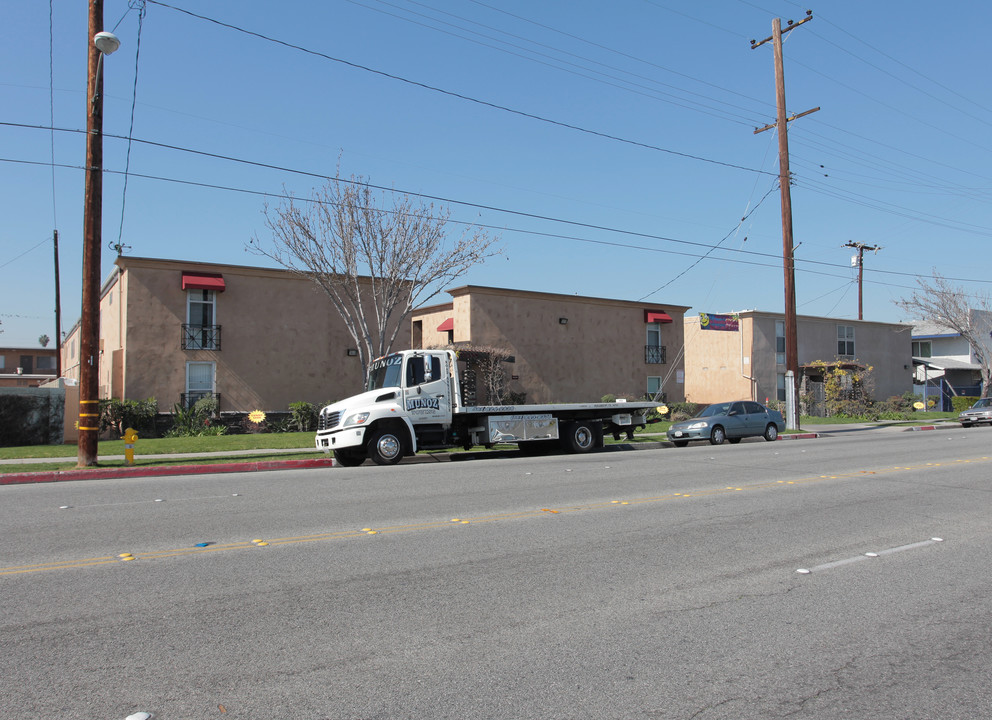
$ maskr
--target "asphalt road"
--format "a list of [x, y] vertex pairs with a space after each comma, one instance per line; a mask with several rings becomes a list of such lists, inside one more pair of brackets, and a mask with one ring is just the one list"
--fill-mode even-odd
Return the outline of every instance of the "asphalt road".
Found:
[[509, 458], [425, 465], [81, 482], [0, 487], [0, 718], [121, 719], [142, 710], [157, 718], [347, 719], [398, 718], [736, 718], [992, 718], [992, 635], [991, 430], [954, 428], [929, 432], [871, 431], [814, 440], [536, 458]]

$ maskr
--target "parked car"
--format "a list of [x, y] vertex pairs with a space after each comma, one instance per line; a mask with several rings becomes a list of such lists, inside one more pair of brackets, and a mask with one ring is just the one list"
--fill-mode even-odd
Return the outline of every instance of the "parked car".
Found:
[[690, 420], [674, 423], [667, 432], [667, 437], [677, 447], [685, 447], [689, 441], [706, 440], [715, 445], [721, 444], [726, 440], [732, 443], [738, 443], [743, 437], [762, 436], [769, 441], [776, 440], [780, 432], [785, 429], [785, 422], [781, 413], [751, 401], [733, 401], [713, 404], [707, 407], [695, 417]]
[[966, 428], [979, 423], [992, 423], [992, 398], [981, 398], [968, 409], [963, 411], [959, 414], [958, 421]]

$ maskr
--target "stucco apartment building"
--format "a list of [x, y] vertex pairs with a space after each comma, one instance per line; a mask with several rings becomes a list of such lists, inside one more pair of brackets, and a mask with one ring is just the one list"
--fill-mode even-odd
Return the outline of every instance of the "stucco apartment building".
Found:
[[0, 387], [36, 387], [55, 379], [57, 375], [56, 364], [56, 350], [52, 348], [0, 348]]
[[[783, 314], [757, 311], [746, 311], [728, 315], [709, 315], [702, 313], [685, 318], [685, 336], [686, 400], [698, 403], [710, 403], [733, 399], [750, 399], [760, 402], [785, 400], [785, 323]], [[912, 389], [911, 325], [806, 316], [797, 316], [798, 359], [801, 370], [809, 379], [815, 380], [818, 372], [802, 367], [817, 361], [861, 364], [874, 367], [876, 400], [900, 395]]]
[[[99, 394], [101, 398], [157, 399], [160, 411], [169, 412], [175, 403], [191, 404], [203, 396], [218, 397], [221, 411], [286, 410], [291, 402], [304, 401], [322, 404], [360, 391], [364, 379], [353, 340], [325, 294], [315, 289], [314, 283], [285, 270], [124, 256], [116, 259], [116, 268], [101, 289]], [[71, 330], [63, 346], [64, 376], [79, 380], [79, 326]], [[398, 335], [401, 346], [407, 346], [409, 328], [404, 326]]]
[[687, 307], [649, 304], [609, 299], [468, 285], [449, 290], [452, 302], [417, 309], [411, 319], [411, 347], [422, 348], [467, 345], [500, 347], [513, 356], [513, 363], [507, 365], [511, 392], [524, 393], [526, 403], [599, 401], [606, 394], [636, 398], [658, 394], [668, 402], [683, 400], [683, 319]]

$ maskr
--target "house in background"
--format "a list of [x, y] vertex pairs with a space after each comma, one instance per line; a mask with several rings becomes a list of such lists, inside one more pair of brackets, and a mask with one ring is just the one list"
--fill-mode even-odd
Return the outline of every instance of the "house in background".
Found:
[[57, 351], [53, 348], [0, 348], [0, 387], [37, 387], [57, 378]]
[[[286, 410], [291, 402], [308, 401], [318, 405], [360, 392], [364, 379], [355, 344], [328, 298], [311, 282], [286, 270], [121, 256], [101, 289], [99, 364], [99, 397], [141, 400], [154, 397], [164, 413], [177, 404], [188, 406], [203, 397], [217, 397], [221, 411]], [[70, 331], [63, 345], [64, 376], [79, 380], [79, 325]], [[407, 347], [409, 327], [401, 327], [397, 347]]]
[[453, 302], [418, 308], [411, 317], [411, 348], [425, 348], [466, 345], [500, 347], [515, 359], [508, 367], [509, 391], [524, 394], [526, 403], [599, 401], [605, 394], [632, 398], [653, 397], [670, 402], [683, 400], [683, 316], [688, 307], [650, 304], [610, 299], [467, 285], [447, 291]]
[[[915, 392], [935, 401], [936, 409], [949, 411], [953, 409], [951, 400], [955, 396], [982, 396], [982, 367], [968, 341], [959, 334], [933, 324], [915, 324], [912, 333], [912, 346]], [[992, 312], [972, 309], [968, 312], [970, 321], [983, 339], [987, 357], [992, 358]]]
[[[729, 315], [710, 315], [703, 313], [685, 318], [685, 348], [686, 400], [702, 404], [741, 399], [784, 402], [786, 385], [785, 330], [785, 314], [754, 311], [745, 311]], [[805, 316], [797, 316], [798, 359], [806, 389], [816, 392], [818, 384], [822, 387], [822, 371], [810, 365], [817, 361], [852, 366], [856, 364], [874, 367], [875, 399], [883, 399], [902, 394], [912, 389], [910, 325]]]

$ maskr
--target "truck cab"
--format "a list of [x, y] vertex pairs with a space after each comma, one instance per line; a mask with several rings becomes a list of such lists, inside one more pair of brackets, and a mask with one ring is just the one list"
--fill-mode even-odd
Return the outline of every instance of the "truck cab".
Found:
[[370, 365], [365, 392], [325, 407], [320, 413], [316, 443], [318, 449], [333, 452], [341, 465], [358, 465], [368, 456], [379, 464], [395, 464], [405, 455], [415, 453], [420, 445], [434, 442], [443, 447], [450, 430], [453, 408], [458, 406], [457, 379], [457, 359], [452, 351], [400, 351], [374, 360]]

